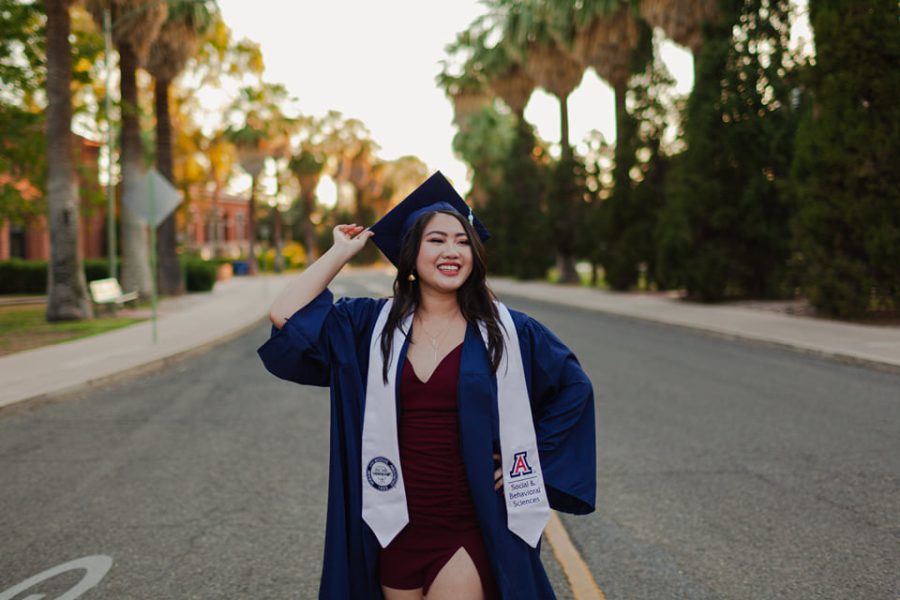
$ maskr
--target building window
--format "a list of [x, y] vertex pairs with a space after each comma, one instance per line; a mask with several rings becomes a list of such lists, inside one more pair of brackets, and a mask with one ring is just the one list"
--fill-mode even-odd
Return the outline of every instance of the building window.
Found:
[[245, 234], [244, 213], [235, 213], [235, 241], [245, 241]]
[[227, 234], [227, 213], [220, 210], [218, 213], [218, 236], [217, 238], [220, 243], [228, 241]]
[[195, 244], [201, 243], [202, 231], [202, 225], [200, 221], [199, 212], [195, 206], [189, 208], [189, 214], [190, 216], [188, 230], [189, 236], [189, 240]]
[[11, 258], [26, 258], [26, 248], [25, 229], [23, 225], [11, 222], [9, 224], [9, 254]]

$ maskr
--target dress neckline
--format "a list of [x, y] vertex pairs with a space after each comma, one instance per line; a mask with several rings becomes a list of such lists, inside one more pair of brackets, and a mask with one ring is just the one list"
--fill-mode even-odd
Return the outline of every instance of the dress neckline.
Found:
[[423, 381], [416, 371], [411, 361], [406, 356], [405, 361], [415, 378], [420, 384], [427, 385], [434, 377], [434, 376], [450, 356], [457, 352], [463, 345], [465, 341], [463, 341], [447, 353], [438, 363], [433, 370], [427, 381]]

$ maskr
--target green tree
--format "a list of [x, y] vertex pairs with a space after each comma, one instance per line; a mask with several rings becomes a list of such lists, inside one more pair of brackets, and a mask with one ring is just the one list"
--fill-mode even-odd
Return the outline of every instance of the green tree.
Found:
[[641, 44], [632, 56], [635, 73], [631, 78], [627, 90], [629, 110], [620, 120], [619, 131], [614, 152], [613, 183], [609, 198], [600, 204], [598, 230], [604, 241], [604, 250], [599, 256], [604, 268], [606, 281], [611, 288], [621, 290], [632, 288], [638, 284], [643, 267], [647, 286], [658, 282], [656, 270], [656, 242], [654, 233], [665, 198], [664, 178], [668, 159], [662, 152], [662, 140], [675, 106], [670, 96], [674, 81], [659, 58], [648, 28], [642, 24]]
[[506, 144], [504, 155], [496, 163], [502, 172], [500, 177], [495, 178], [484, 184], [489, 200], [479, 216], [491, 232], [489, 244], [489, 260], [491, 272], [523, 279], [543, 279], [554, 260], [554, 245], [548, 211], [549, 182], [546, 149], [540, 146], [532, 128], [525, 120], [517, 119], [514, 124], [515, 130], [511, 143]]
[[816, 55], [809, 82], [813, 106], [806, 114], [799, 129], [793, 169], [797, 210], [793, 225], [795, 248], [802, 278], [802, 289], [812, 303], [824, 313], [842, 316], [858, 316], [872, 310], [898, 311], [900, 294], [900, 110], [900, 5], [894, 0], [810, 0], [810, 18], [815, 37]]
[[683, 139], [688, 149], [676, 159], [667, 183], [668, 201], [659, 225], [659, 261], [662, 277], [685, 287], [690, 297], [709, 302], [735, 296], [773, 297], [786, 294], [790, 207], [782, 187], [787, 181], [797, 117], [790, 100], [793, 88], [792, 65], [787, 50], [789, 31], [789, 0], [723, 0], [720, 6], [722, 18], [706, 30], [709, 35], [701, 50], [694, 90], [687, 105]]
[[317, 204], [316, 190], [326, 164], [327, 158], [322, 150], [314, 145], [308, 144], [292, 157], [289, 164], [290, 170], [297, 179], [300, 187], [300, 230], [307, 257], [307, 264], [311, 264], [318, 256], [315, 225], [313, 218]]
[[[4, 132], [0, 144], [0, 221], [7, 219], [18, 222], [43, 211], [45, 204], [39, 194], [46, 177], [46, 138], [43, 134], [46, 100], [42, 97], [46, 83], [46, 14], [40, 5], [13, 0], [0, 0], [0, 106], [0, 131]], [[65, 67], [71, 71], [70, 59], [67, 55]]]

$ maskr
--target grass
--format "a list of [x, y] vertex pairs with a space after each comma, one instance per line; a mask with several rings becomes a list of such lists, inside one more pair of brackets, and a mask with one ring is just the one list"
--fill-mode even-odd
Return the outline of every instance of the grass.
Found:
[[47, 323], [45, 316], [45, 304], [31, 304], [29, 305], [7, 306], [0, 307], [0, 356], [47, 345], [59, 343], [102, 333], [139, 322], [146, 319], [129, 317], [101, 316], [91, 320]]
[[[595, 287], [602, 290], [609, 289], [602, 275], [599, 277], [597, 286], [592, 286], [591, 279], [590, 264], [585, 262], [578, 265], [576, 269], [579, 279], [579, 285], [582, 287]], [[554, 266], [548, 269], [546, 280], [549, 283], [556, 284], [560, 282], [560, 273], [558, 268]]]

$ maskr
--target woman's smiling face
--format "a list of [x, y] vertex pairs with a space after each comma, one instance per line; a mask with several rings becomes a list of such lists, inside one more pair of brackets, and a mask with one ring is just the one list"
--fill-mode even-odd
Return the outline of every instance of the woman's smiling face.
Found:
[[468, 278], [472, 270], [472, 252], [468, 235], [459, 220], [450, 215], [436, 212], [425, 226], [416, 262], [416, 272], [420, 285], [430, 287], [439, 292], [452, 292], [457, 290]]

